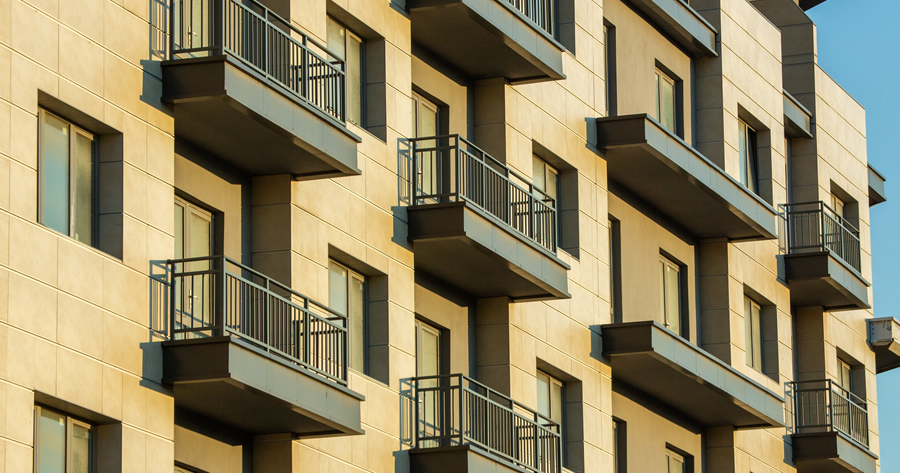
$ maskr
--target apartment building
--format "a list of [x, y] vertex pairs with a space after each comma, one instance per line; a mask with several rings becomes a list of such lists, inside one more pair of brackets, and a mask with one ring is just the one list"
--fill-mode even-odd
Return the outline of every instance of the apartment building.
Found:
[[0, 470], [12, 473], [487, 472], [495, 473], [628, 472], [879, 472], [877, 373], [900, 366], [900, 322], [873, 311], [869, 207], [885, 201], [884, 177], [867, 164], [865, 110], [817, 65], [816, 28], [805, 12], [823, 0], [0, 0]]

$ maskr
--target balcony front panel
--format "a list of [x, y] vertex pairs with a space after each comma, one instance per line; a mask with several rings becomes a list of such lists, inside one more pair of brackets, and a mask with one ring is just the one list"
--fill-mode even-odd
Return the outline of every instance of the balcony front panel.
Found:
[[658, 27], [667, 33], [689, 52], [698, 57], [717, 57], [716, 44], [717, 30], [692, 8], [685, 0], [629, 0], [633, 5], [647, 16]]
[[868, 297], [868, 283], [861, 275], [861, 251], [858, 231], [850, 224], [822, 202], [811, 202], [785, 205], [786, 226], [783, 245], [787, 252], [784, 257], [786, 278], [791, 292], [791, 303], [795, 306], [821, 306], [830, 311], [869, 308]]
[[475, 473], [561, 473], [562, 445], [559, 425], [529, 408], [465, 376], [457, 374], [413, 378], [416, 411], [414, 420], [415, 430], [414, 447], [410, 452], [410, 471], [414, 473], [452, 472]]
[[868, 340], [870, 345], [876, 356], [876, 373], [882, 373], [900, 367], [900, 321], [891, 317], [877, 318], [868, 320]]
[[790, 94], [786, 91], [783, 91], [783, 104], [785, 123], [785, 131], [788, 136], [792, 138], [813, 138], [812, 129], [812, 114]]
[[869, 203], [870, 207], [886, 201], [887, 200], [885, 192], [885, 177], [873, 167], [869, 164], [868, 169], [868, 189]]
[[163, 343], [163, 383], [174, 388], [176, 406], [252, 434], [264, 434], [289, 432], [306, 437], [362, 434], [360, 408], [364, 397], [347, 388], [347, 330], [345, 317], [224, 256], [171, 261], [170, 319], [168, 323], [169, 341]]
[[733, 240], [752, 240], [775, 239], [777, 227], [776, 210], [678, 137], [665, 129], [646, 114], [597, 119], [598, 135], [598, 146], [606, 153], [608, 177], [657, 209], [698, 238], [727, 238]]
[[877, 456], [868, 450], [869, 440], [869, 428], [866, 402], [829, 379], [789, 383], [788, 387], [794, 402], [794, 422], [792, 438], [793, 457], [799, 472], [874, 473]]
[[564, 79], [562, 60], [564, 47], [555, 40], [556, 5], [554, 0], [407, 0], [407, 6], [410, 13], [412, 40], [432, 52], [473, 79], [504, 77], [513, 82], [529, 82]]
[[627, 384], [653, 397], [706, 427], [730, 425], [736, 428], [784, 427], [784, 402], [782, 398], [716, 358], [653, 321], [612, 324], [602, 326], [603, 355], [611, 360], [613, 380]]
[[[200, 0], [179, 5], [174, 22], [170, 59], [163, 63], [163, 101], [174, 105], [176, 136], [195, 144], [238, 169], [253, 175], [292, 174], [301, 179], [357, 175], [357, 145], [361, 140], [345, 126], [346, 86], [343, 62], [332, 59], [325, 49], [255, 2], [241, 2], [237, 0]], [[203, 14], [204, 20], [190, 19]]]
[[433, 275], [476, 297], [506, 296], [518, 300], [530, 300], [568, 298], [567, 285], [568, 266], [556, 256], [557, 232], [556, 201], [535, 188], [525, 179], [456, 135], [412, 140], [413, 167], [416, 171], [412, 186], [412, 204], [408, 209], [409, 223], [408, 238], [413, 244], [416, 269]]

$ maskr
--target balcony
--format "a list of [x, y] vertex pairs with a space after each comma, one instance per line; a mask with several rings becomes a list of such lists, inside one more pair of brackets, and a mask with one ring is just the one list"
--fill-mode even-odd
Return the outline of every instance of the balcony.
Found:
[[868, 450], [869, 437], [868, 417], [866, 402], [830, 380], [819, 380], [789, 383], [789, 388], [792, 392], [794, 403], [794, 433], [792, 434], [793, 458], [799, 472], [829, 473], [833, 472], [872, 473], [876, 471], [876, 456]]
[[648, 203], [698, 238], [727, 238], [731, 240], [753, 240], [774, 239], [777, 229], [775, 209], [645, 113], [627, 116], [597, 119], [598, 147], [604, 151], [607, 161], [609, 179]]
[[345, 317], [275, 281], [226, 257], [219, 256], [168, 261], [171, 279], [169, 341], [163, 342], [163, 383], [174, 388], [175, 406], [252, 434], [291, 433], [301, 437], [313, 437], [361, 434], [360, 404], [365, 398], [347, 388], [348, 370], [347, 322]]
[[867, 321], [868, 329], [868, 341], [876, 356], [876, 374], [881, 373], [900, 367], [900, 322], [892, 317], [886, 317], [884, 318], [875, 318]]
[[325, 48], [261, 5], [251, 0], [176, 0], [173, 5], [170, 60], [163, 62], [163, 101], [174, 105], [176, 136], [189, 141], [238, 169], [253, 175], [292, 174], [300, 180], [361, 174], [357, 166], [357, 143], [362, 141], [345, 127], [346, 95], [345, 64], [331, 56]]
[[785, 131], [786, 135], [791, 138], [814, 138], [812, 131], [812, 113], [807, 109], [789, 93], [783, 90], [783, 103]]
[[698, 13], [684, 0], [630, 0], [631, 3], [684, 48], [695, 56], [700, 57], [717, 57], [716, 40], [717, 32], [715, 28]]
[[556, 18], [556, 0], [407, 0], [406, 4], [410, 14], [412, 41], [432, 52], [473, 79], [504, 77], [513, 82], [531, 82], [564, 79], [562, 61], [564, 47], [555, 40]]
[[409, 222], [408, 238], [414, 245], [416, 269], [429, 273], [477, 297], [505, 296], [518, 300], [567, 298], [567, 265], [557, 258], [557, 216], [555, 200], [533, 187], [528, 180], [457, 135], [410, 139], [415, 177], [412, 183], [411, 204], [408, 208]]
[[821, 306], [830, 311], [869, 308], [867, 288], [869, 284], [861, 275], [861, 250], [858, 230], [822, 202], [810, 202], [785, 205], [786, 231], [784, 246], [788, 254], [784, 255], [786, 278], [790, 287], [792, 305], [801, 307], [810, 306]]
[[610, 324], [601, 326], [603, 355], [611, 360], [613, 382], [622, 382], [644, 392], [705, 427], [730, 426], [737, 428], [757, 428], [784, 427], [784, 402], [781, 397], [694, 345], [653, 321]]
[[412, 378], [415, 395], [415, 446], [410, 452], [410, 472], [415, 473], [447, 472], [462, 473], [561, 473], [561, 440], [559, 425], [511, 399], [463, 375], [448, 375]]
[[885, 186], [885, 177], [873, 167], [872, 168], [871, 163], [868, 167], [868, 189], [869, 203], [870, 207], [886, 201]]

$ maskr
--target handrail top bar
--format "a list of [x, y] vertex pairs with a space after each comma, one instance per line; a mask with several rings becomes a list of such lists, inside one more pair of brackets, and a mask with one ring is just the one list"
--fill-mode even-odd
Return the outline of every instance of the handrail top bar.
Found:
[[[260, 3], [256, 0], [245, 0], [265, 10], [268, 16], [274, 17], [279, 21], [285, 24], [290, 29], [303, 37], [305, 41], [310, 42], [319, 48], [329, 53], [333, 57], [343, 63], [344, 61], [337, 58], [329, 49], [307, 34], [296, 27], [288, 20], [286, 20], [266, 6]], [[223, 1], [231, 1], [241, 6], [245, 6], [234, 0], [220, 0]]]
[[432, 380], [458, 378], [469, 382], [488, 391], [488, 393], [493, 393], [516, 406], [522, 408], [548, 422], [553, 425], [559, 425], [554, 421], [541, 414], [535, 410], [518, 402], [511, 398], [463, 374], [458, 373], [456, 374], [450, 374], [412, 377], [414, 378], [411, 379], [417, 382], [428, 380]]
[[[823, 201], [811, 201], [809, 202], [789, 203], [783, 204], [789, 213], [791, 213], [790, 207], [809, 205], [819, 205], [825, 209], [829, 210], [834, 215], [840, 218], [839, 223], [858, 233], [860, 231], [855, 226], [848, 222], [846, 218], [838, 215], [836, 211]], [[797, 213], [817, 212], [819, 210], [796, 210]]]
[[[411, 142], [428, 141], [452, 138], [462, 142], [473, 148], [492, 161], [513, 175], [520, 180], [532, 187], [532, 191], [536, 191], [555, 202], [557, 200], [542, 190], [535, 188], [533, 182], [510, 167], [506, 164], [492, 157], [491, 155], [458, 134], [447, 134], [428, 137], [420, 137], [407, 139]], [[439, 146], [435, 146], [434, 149], [446, 148]], [[466, 153], [478, 158], [468, 151]], [[450, 144], [449, 149], [455, 146]]]
[[[867, 401], [840, 385], [835, 381], [831, 379], [819, 379], [815, 380], [793, 381], [786, 383], [789, 385], [796, 386], [801, 392], [822, 391], [837, 388], [846, 393], [853, 397], [853, 399], [847, 399], [865, 409], [867, 405]], [[825, 384], [825, 386], [815, 388], [799, 389], [799, 385], [803, 384]], [[855, 399], [861, 402], [854, 402]]]
[[[271, 282], [283, 289], [305, 300], [310, 304], [317, 306], [342, 319], [347, 319], [346, 315], [335, 311], [328, 306], [297, 291], [260, 272], [240, 263], [229, 257], [224, 255], [212, 255], [212, 256], [177, 259], [168, 259], [166, 262], [167, 265], [181, 264], [204, 261], [222, 260], [233, 265]], [[208, 271], [214, 274], [215, 270], [204, 270], [200, 272]]]

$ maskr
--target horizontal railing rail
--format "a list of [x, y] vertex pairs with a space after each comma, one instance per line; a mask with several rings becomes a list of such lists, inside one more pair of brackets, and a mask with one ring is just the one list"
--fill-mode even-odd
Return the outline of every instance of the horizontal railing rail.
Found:
[[535, 186], [527, 179], [458, 135], [446, 135], [412, 139], [413, 170], [412, 191], [414, 205], [425, 205], [438, 203], [468, 201], [537, 244], [553, 252], [557, 250], [557, 211], [555, 199]]
[[348, 373], [348, 327], [346, 317], [324, 305], [264, 275], [225, 256], [206, 257], [169, 260], [171, 297], [169, 335], [172, 340], [201, 338], [228, 335], [236, 337], [273, 356], [301, 366], [339, 384], [346, 385]]
[[346, 64], [329, 52], [327, 48], [309, 37], [289, 22], [254, 0], [172, 0], [170, 59], [182, 59], [220, 54], [227, 54], [237, 59], [246, 66], [281, 86], [287, 92], [343, 124], [346, 117]]
[[823, 202], [809, 202], [783, 205], [785, 212], [787, 236], [786, 247], [789, 254], [799, 254], [812, 251], [828, 251], [858, 272], [861, 272], [861, 252], [859, 232], [856, 228]]
[[461, 445], [474, 445], [528, 470], [537, 473], [559, 473], [561, 469], [561, 437], [559, 425], [535, 411], [461, 374], [418, 377], [412, 380], [416, 402], [415, 422], [416, 426], [415, 448], [428, 448]]
[[507, 3], [521, 13], [532, 22], [540, 28], [552, 36], [556, 34], [556, 0], [499, 0]]
[[839, 432], [867, 448], [869, 444], [869, 436], [867, 402], [831, 380], [821, 380], [797, 382], [790, 383], [794, 401], [795, 425], [797, 433], [818, 432]]

